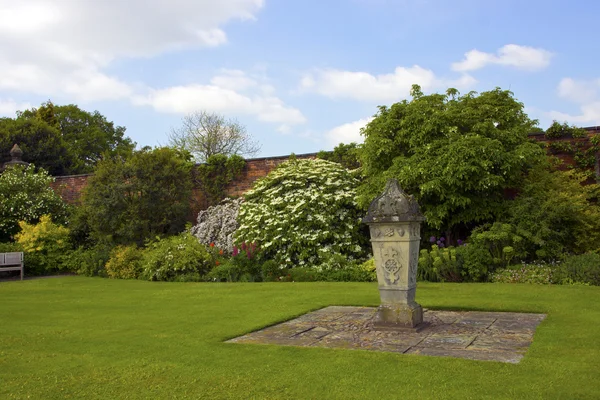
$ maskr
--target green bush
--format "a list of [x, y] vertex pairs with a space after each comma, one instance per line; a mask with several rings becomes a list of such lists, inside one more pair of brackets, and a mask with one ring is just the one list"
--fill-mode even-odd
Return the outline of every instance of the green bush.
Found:
[[213, 257], [216, 261], [216, 265], [209, 274], [209, 279], [215, 281], [238, 282], [236, 281], [251, 282], [263, 281], [263, 275], [262, 266], [257, 256], [258, 250], [254, 244], [248, 244], [242, 243], [241, 249], [234, 245], [233, 251], [233, 255], [228, 258], [223, 257], [223, 252], [219, 251], [220, 258]]
[[522, 191], [516, 199], [511, 202], [506, 221], [516, 228], [514, 232], [523, 239], [520, 245], [521, 251], [526, 254], [528, 260], [542, 259], [550, 261], [559, 259], [563, 253], [580, 254], [600, 249], [600, 204], [597, 200], [600, 196], [600, 184], [584, 185], [586, 175], [575, 171], [551, 171], [544, 168], [535, 168], [527, 177]]
[[480, 282], [488, 280], [488, 275], [495, 270], [493, 258], [488, 248], [480, 244], [470, 243], [457, 248], [457, 258], [461, 259], [462, 266], [461, 275], [464, 281], [475, 282]]
[[355, 200], [357, 180], [343, 167], [339, 164], [323, 160], [291, 160], [282, 164], [267, 176], [256, 183], [253, 189], [246, 194], [246, 201], [241, 205], [238, 218], [240, 225], [235, 235], [236, 242], [256, 243], [261, 248], [261, 258], [275, 260], [279, 265], [287, 268], [319, 266], [325, 263], [333, 255], [340, 255], [352, 260], [363, 260], [366, 255], [366, 240], [368, 236], [363, 232], [360, 220], [364, 213], [358, 207]]
[[209, 272], [211, 267], [211, 258], [206, 248], [193, 236], [188, 231], [175, 236], [168, 237], [163, 239], [159, 238], [155, 241], [148, 244], [147, 248], [143, 251], [142, 260], [142, 272], [141, 277], [148, 280], [169, 281], [176, 279], [178, 275], [183, 275], [193, 273], [197, 273], [203, 276]]
[[106, 272], [109, 278], [128, 279], [137, 279], [141, 273], [142, 269], [141, 262], [142, 256], [142, 252], [135, 244], [130, 246], [118, 246], [112, 250], [110, 257], [105, 266]]
[[271, 282], [280, 280], [281, 277], [287, 275], [287, 268], [282, 269], [276, 261], [272, 260], [267, 260], [261, 265], [261, 270], [263, 281]]
[[240, 266], [229, 262], [220, 263], [211, 269], [207, 276], [208, 280], [212, 281], [221, 282], [239, 282], [244, 274]]
[[112, 247], [105, 243], [100, 243], [92, 247], [88, 248], [81, 246], [77, 248], [77, 249], [66, 254], [64, 262], [65, 268], [70, 271], [74, 271], [78, 274], [86, 276], [107, 276], [105, 266], [110, 258]]
[[311, 268], [305, 267], [299, 267], [287, 270], [287, 274], [281, 277], [280, 276], [280, 280], [297, 282], [313, 282], [322, 280], [322, 273], [319, 272]]
[[555, 281], [562, 284], [580, 283], [585, 284], [600, 286], [600, 255], [595, 253], [588, 253], [590, 254], [576, 255], [566, 257], [559, 267], [556, 272]]
[[71, 245], [69, 241], [69, 229], [63, 226], [53, 223], [49, 215], [45, 215], [40, 218], [40, 222], [34, 225], [23, 221], [19, 223], [21, 230], [15, 237], [18, 244], [22, 247], [27, 265], [28, 273], [39, 274], [50, 273], [65, 269], [65, 256], [71, 249]]
[[500, 269], [491, 275], [490, 281], [498, 283], [519, 283], [542, 284], [552, 284], [553, 280], [554, 266], [541, 262], [530, 264], [523, 263], [519, 265], [515, 265], [504, 269]]
[[462, 280], [461, 273], [462, 264], [461, 259], [457, 257], [457, 249], [453, 247], [440, 248], [440, 246], [433, 244], [431, 250], [423, 249], [420, 252], [417, 277], [420, 280], [435, 282], [458, 282]]
[[377, 278], [376, 267], [374, 258], [370, 258], [370, 259], [366, 261], [361, 265], [361, 269], [366, 273], [368, 277], [368, 281], [373, 281], [373, 282], [377, 281]]
[[174, 235], [182, 231], [190, 212], [190, 200], [192, 188], [191, 163], [181, 154], [173, 149], [165, 148], [148, 149], [144, 148], [126, 159], [116, 158], [107, 158], [99, 162], [83, 193], [82, 202], [83, 211], [86, 215], [84, 219], [88, 225], [91, 237], [97, 242], [102, 241], [115, 244], [136, 244], [140, 246], [157, 235], [161, 236]]
[[484, 248], [488, 250], [492, 258], [491, 268], [506, 267], [514, 261], [519, 261], [525, 257], [527, 253], [523, 250], [523, 237], [516, 233], [516, 229], [513, 225], [499, 222], [495, 222], [490, 228], [480, 227], [473, 230], [469, 240], [470, 244]]

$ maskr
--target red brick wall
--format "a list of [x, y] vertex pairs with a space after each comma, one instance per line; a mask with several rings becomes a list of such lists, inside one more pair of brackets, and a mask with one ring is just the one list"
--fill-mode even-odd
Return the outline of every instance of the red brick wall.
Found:
[[[251, 189], [255, 181], [265, 176], [279, 165], [289, 159], [289, 156], [280, 156], [276, 157], [271, 157], [248, 159], [241, 173], [239, 178], [232, 182], [225, 190], [226, 194], [234, 197], [239, 196]], [[193, 215], [197, 215], [199, 211], [206, 209], [208, 204], [202, 192], [199, 188], [195, 188], [193, 192], [192, 207], [192, 211]], [[316, 153], [302, 154], [295, 156], [299, 159], [312, 159], [316, 158]]]
[[81, 191], [87, 184], [88, 178], [93, 174], [84, 174], [82, 175], [60, 176], [56, 177], [54, 182], [50, 184], [50, 185], [55, 192], [61, 196], [64, 201], [70, 204], [74, 204], [78, 203], [81, 196]]
[[[582, 151], [588, 150], [591, 147], [590, 138], [600, 134], [600, 126], [593, 127], [582, 128], [587, 131], [587, 136], [579, 138], [565, 138], [549, 139], [542, 133], [531, 134], [530, 137], [539, 142], [546, 144], [560, 142], [567, 142], [575, 146]], [[566, 170], [570, 166], [575, 165], [574, 155], [570, 153], [567, 153], [555, 150], [547, 146], [548, 153], [560, 159], [563, 163], [559, 168]], [[596, 165], [595, 169], [596, 175], [596, 180], [600, 182], [600, 153], [596, 153]]]
[[[289, 156], [280, 156], [278, 157], [271, 157], [248, 159], [242, 172], [240, 177], [229, 185], [226, 189], [227, 196], [238, 196], [249, 190], [257, 179], [265, 176], [277, 166], [285, 161], [289, 160]], [[87, 184], [88, 178], [93, 174], [87, 174], [83, 175], [63, 176], [55, 177], [55, 181], [50, 185], [68, 204], [76, 204], [80, 199], [82, 190]], [[208, 206], [200, 188], [195, 188], [193, 192], [192, 207], [194, 215]], [[316, 153], [310, 153], [295, 156], [300, 159], [312, 159], [316, 158]]]

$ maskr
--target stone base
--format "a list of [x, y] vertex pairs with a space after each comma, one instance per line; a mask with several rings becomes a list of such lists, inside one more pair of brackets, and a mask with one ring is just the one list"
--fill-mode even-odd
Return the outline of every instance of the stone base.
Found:
[[377, 330], [406, 330], [417, 331], [423, 328], [423, 311], [421, 306], [415, 302], [411, 304], [385, 304], [378, 307], [373, 326]]

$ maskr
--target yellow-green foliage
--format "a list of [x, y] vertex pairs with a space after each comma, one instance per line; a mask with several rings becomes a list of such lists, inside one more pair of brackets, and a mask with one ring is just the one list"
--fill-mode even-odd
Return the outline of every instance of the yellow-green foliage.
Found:
[[63, 269], [64, 256], [72, 249], [69, 240], [69, 229], [63, 226], [53, 223], [49, 215], [43, 215], [38, 224], [30, 224], [24, 221], [18, 222], [21, 230], [14, 238], [24, 250], [26, 268], [29, 272], [40, 273]]
[[141, 271], [141, 264], [142, 252], [137, 246], [133, 245], [134, 246], [117, 246], [111, 253], [110, 258], [105, 267], [107, 273], [110, 278], [127, 279], [137, 279]]
[[361, 269], [368, 273], [371, 278], [371, 281], [376, 281], [377, 279], [376, 271], [376, 267], [374, 258], [370, 258], [370, 259], [361, 264]]

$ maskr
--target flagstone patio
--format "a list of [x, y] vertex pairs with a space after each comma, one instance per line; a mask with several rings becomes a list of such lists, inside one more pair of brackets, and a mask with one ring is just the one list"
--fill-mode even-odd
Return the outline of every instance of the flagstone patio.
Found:
[[453, 311], [424, 310], [424, 328], [419, 331], [375, 331], [372, 324], [377, 308], [363, 307], [331, 306], [301, 316], [295, 319], [229, 340], [230, 343], [244, 343], [353, 349], [464, 358], [468, 359], [518, 363], [524, 356], [533, 339], [536, 328], [547, 315], [542, 314], [499, 312]]

